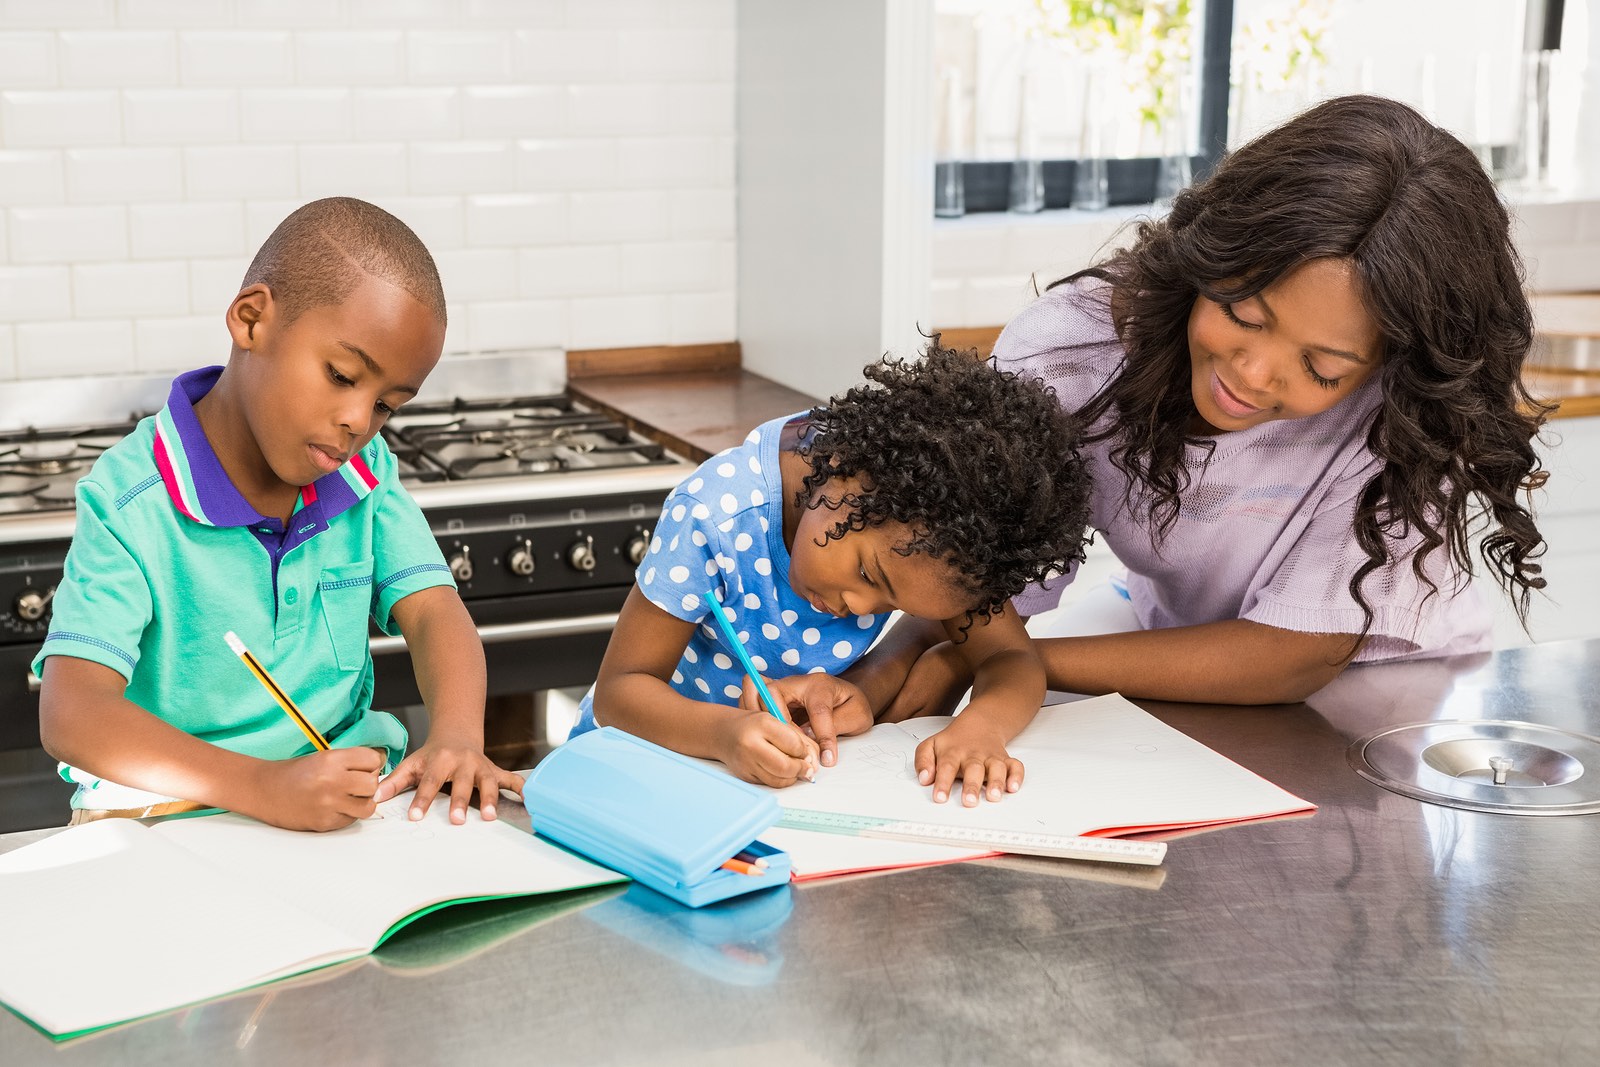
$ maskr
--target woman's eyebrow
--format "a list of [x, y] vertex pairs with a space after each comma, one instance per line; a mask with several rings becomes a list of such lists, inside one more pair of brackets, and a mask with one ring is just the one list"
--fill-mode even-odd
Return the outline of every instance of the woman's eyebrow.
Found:
[[[1310, 344], [1307, 348], [1351, 361], [1364, 366], [1368, 361], [1360, 355], [1351, 351], [1324, 345]], [[1263, 294], [1258, 293], [1254, 297], [1260, 304], [1270, 319], [1276, 323], [1276, 316]]]

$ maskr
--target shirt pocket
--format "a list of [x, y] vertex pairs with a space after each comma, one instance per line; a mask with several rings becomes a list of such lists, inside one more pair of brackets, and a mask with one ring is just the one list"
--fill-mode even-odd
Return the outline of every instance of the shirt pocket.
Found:
[[339, 669], [343, 671], [359, 671], [368, 663], [368, 621], [371, 611], [373, 576], [373, 561], [361, 560], [323, 568], [319, 584], [322, 612]]

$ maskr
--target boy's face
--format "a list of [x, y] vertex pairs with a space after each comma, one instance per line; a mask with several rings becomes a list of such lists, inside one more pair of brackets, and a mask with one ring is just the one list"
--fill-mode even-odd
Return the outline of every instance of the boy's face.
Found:
[[245, 350], [243, 401], [244, 416], [262, 462], [280, 482], [302, 487], [333, 471], [368, 444], [395, 409], [414, 396], [440, 357], [445, 329], [433, 312], [399, 287], [369, 276], [343, 302], [307, 309], [286, 325], [266, 286], [247, 287], [229, 309], [229, 324], [236, 348]]
[[911, 530], [903, 524], [891, 523], [855, 531], [819, 545], [827, 531], [848, 513], [842, 509], [832, 510], [824, 506], [802, 512], [791, 548], [790, 586], [819, 611], [837, 616], [880, 614], [895, 610], [920, 618], [942, 620], [964, 615], [974, 604], [958, 581], [958, 571], [947, 561], [918, 552], [906, 557], [895, 549], [911, 540]]

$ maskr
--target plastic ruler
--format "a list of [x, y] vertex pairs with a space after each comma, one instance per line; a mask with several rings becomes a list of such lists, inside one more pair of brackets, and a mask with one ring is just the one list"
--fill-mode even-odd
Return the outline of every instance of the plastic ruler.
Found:
[[785, 808], [778, 827], [848, 835], [923, 842], [1017, 854], [1131, 864], [1160, 865], [1167, 848], [1165, 843], [987, 829], [979, 827], [964, 827], [799, 809]]

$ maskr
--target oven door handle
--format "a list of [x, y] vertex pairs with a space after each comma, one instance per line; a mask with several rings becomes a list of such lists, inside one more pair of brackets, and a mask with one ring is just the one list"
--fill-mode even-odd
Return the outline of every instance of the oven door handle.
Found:
[[[572, 636], [608, 632], [614, 629], [619, 617], [618, 613], [603, 613], [560, 619], [481, 625], [476, 628], [481, 641], [486, 645], [532, 638]], [[406, 649], [404, 638], [399, 636], [376, 636], [369, 640], [371, 653], [374, 657], [402, 652]]]
[[[528, 638], [574, 636], [613, 631], [619, 617], [618, 613], [604, 613], [565, 619], [484, 625], [476, 628], [483, 644], [503, 643]], [[372, 656], [393, 654], [404, 651], [406, 647], [403, 637], [378, 636], [370, 639], [369, 643]], [[30, 669], [27, 675], [27, 692], [38, 693], [42, 687], [40, 676]]]

